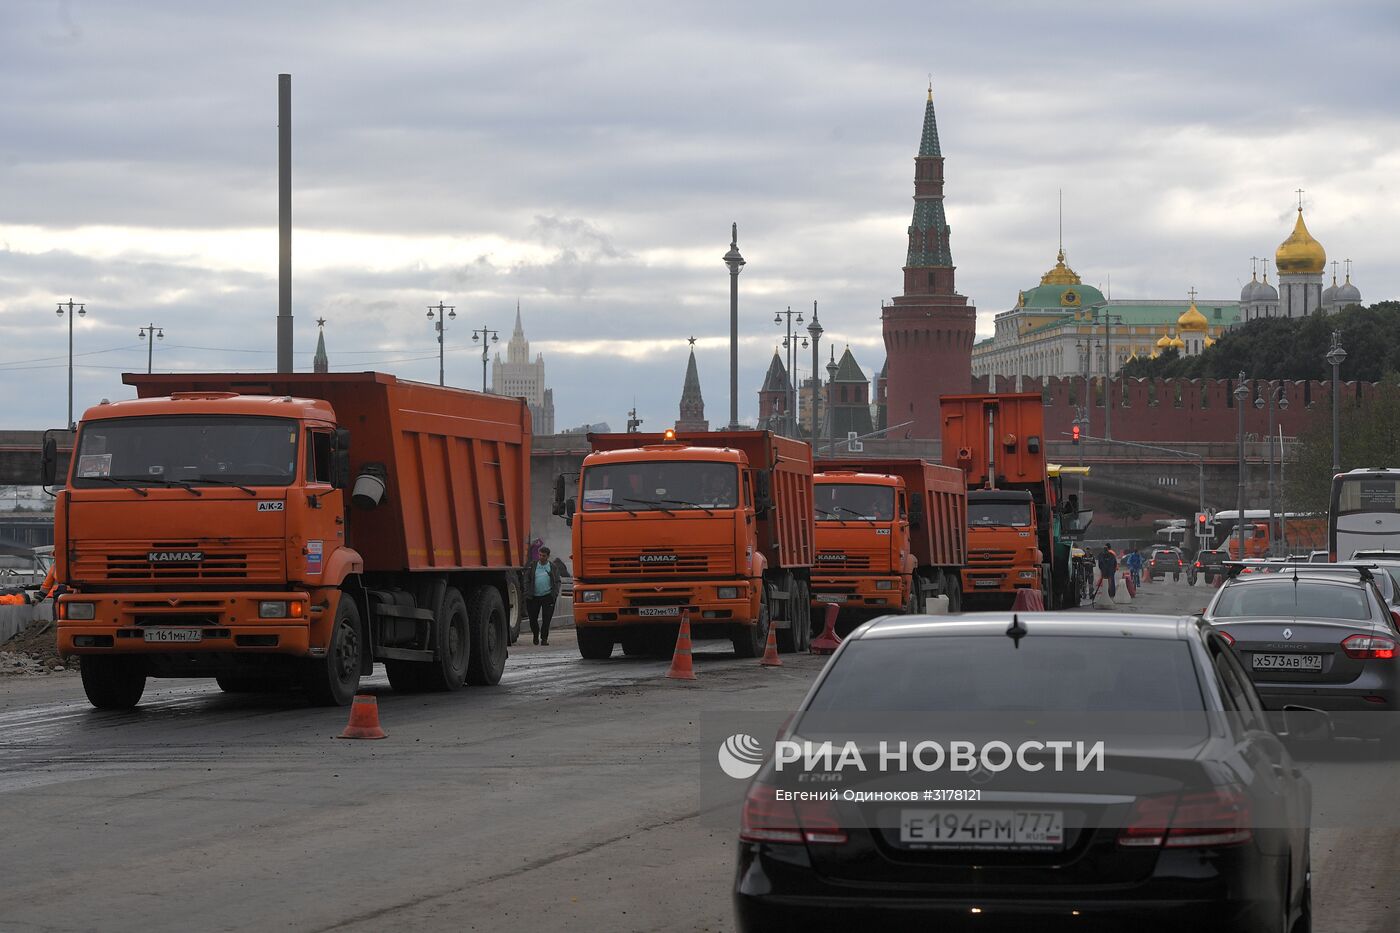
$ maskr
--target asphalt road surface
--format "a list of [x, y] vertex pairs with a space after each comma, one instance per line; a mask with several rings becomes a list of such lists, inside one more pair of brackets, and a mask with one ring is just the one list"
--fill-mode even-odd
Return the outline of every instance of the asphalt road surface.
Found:
[[[388, 740], [338, 742], [346, 711], [309, 708], [296, 695], [228, 696], [204, 681], [152, 681], [141, 708], [129, 714], [90, 710], [75, 674], [0, 678], [0, 931], [384, 930], [598, 931], [732, 930], [729, 894], [737, 813], [705, 812], [698, 775], [714, 750], [700, 747], [698, 722], [709, 710], [791, 709], [825, 659], [788, 655], [776, 670], [733, 659], [722, 643], [697, 643], [695, 684], [664, 680], [666, 661], [615, 658], [603, 663], [580, 661], [570, 628], [554, 631], [550, 647], [513, 647], [503, 684], [444, 695], [396, 696], [378, 674], [372, 681]], [[1356, 933], [1400, 930], [1400, 903], [1393, 880], [1400, 868], [1400, 835], [1389, 820], [1314, 832], [1316, 930]], [[1321, 785], [1346, 788], [1346, 806], [1390, 811], [1389, 787], [1400, 767], [1345, 748], [1305, 764]], [[1134, 603], [1100, 611], [1177, 612], [1200, 609], [1209, 591], [1167, 581], [1145, 588]], [[1338, 803], [1321, 795], [1319, 813]]]

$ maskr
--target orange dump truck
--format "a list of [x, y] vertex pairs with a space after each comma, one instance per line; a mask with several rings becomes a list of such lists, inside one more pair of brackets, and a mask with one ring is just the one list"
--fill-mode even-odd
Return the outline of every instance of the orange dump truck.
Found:
[[920, 459], [819, 459], [816, 464], [816, 564], [812, 575], [813, 604], [837, 603], [849, 616], [861, 612], [923, 613], [931, 597], [946, 596], [949, 611], [959, 611], [961, 603], [961, 573], [967, 553], [966, 488], [962, 471]]
[[80, 656], [83, 685], [91, 703], [100, 708], [127, 708], [138, 703], [148, 677], [213, 676], [226, 691], [265, 689], [298, 681], [317, 704], [346, 704], [378, 659], [397, 690], [444, 690], [499, 681], [506, 658], [511, 614], [518, 613], [519, 573], [525, 561], [529, 514], [530, 419], [523, 401], [369, 374], [266, 374], [126, 375], [140, 398], [91, 407], [82, 418], [67, 479], [55, 506], [57, 577], [71, 590], [56, 605], [59, 653]]
[[689, 614], [693, 638], [729, 638], [738, 656], [753, 657], [763, 652], [770, 625], [784, 650], [806, 650], [811, 630], [809, 578], [813, 552], [813, 465], [810, 445], [763, 431], [669, 432], [662, 434], [589, 434], [592, 451], [584, 460], [575, 499], [565, 499], [562, 481], [556, 487], [555, 511], [572, 522], [575, 581], [573, 607], [580, 654], [587, 659], [607, 658], [619, 641], [627, 654], [670, 653], [681, 612]]
[[1081, 512], [1076, 497], [1063, 497], [1061, 474], [1067, 469], [1046, 463], [1043, 398], [1035, 393], [941, 396], [943, 464], [963, 470], [968, 488], [968, 560], [962, 574], [964, 591], [969, 597], [1011, 604], [1018, 588], [1041, 590], [1046, 609], [1078, 606], [1078, 592], [1074, 584], [1071, 557], [1072, 538], [1082, 533], [1093, 513]]

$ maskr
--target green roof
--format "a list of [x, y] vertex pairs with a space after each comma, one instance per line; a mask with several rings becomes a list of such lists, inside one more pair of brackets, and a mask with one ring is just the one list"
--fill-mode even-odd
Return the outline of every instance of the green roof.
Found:
[[[1110, 302], [1105, 311], [1109, 314], [1123, 319], [1120, 326], [1135, 327], [1174, 327], [1179, 317], [1190, 307], [1190, 302], [1148, 302], [1134, 303], [1130, 300], [1122, 302]], [[1240, 315], [1239, 303], [1234, 301], [1206, 302], [1197, 301], [1197, 308], [1206, 318], [1211, 327], [1228, 326], [1238, 322]], [[1064, 317], [1037, 325], [1020, 333], [1022, 337], [1080, 324], [1095, 324], [1091, 318], [1075, 321], [1072, 309], [1056, 309], [1064, 312]], [[1063, 289], [1067, 287], [1084, 288], [1083, 286], [1042, 286], [1037, 290], [1049, 288]], [[978, 343], [979, 346], [995, 339]]]
[[[1025, 308], [1048, 308], [1057, 310], [1072, 309], [1078, 307], [1087, 307], [1104, 301], [1105, 297], [1101, 291], [1093, 286], [1067, 284], [1063, 285], [1041, 285], [1023, 292]], [[1078, 299], [1067, 305], [1062, 302], [1066, 292], [1073, 293]]]
[[868, 380], [851, 353], [848, 345], [839, 362], [834, 376], [831, 380], [832, 382], [853, 383], [867, 383]]
[[931, 91], [926, 105], [919, 156], [924, 157], [941, 157], [941, 153], [937, 130], [934, 106]]

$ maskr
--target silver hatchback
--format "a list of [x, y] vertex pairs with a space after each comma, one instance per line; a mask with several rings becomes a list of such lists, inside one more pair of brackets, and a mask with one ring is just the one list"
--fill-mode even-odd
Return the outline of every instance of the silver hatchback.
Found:
[[1295, 706], [1329, 711], [1337, 731], [1358, 735], [1389, 735], [1400, 718], [1400, 660], [1395, 655], [1400, 638], [1395, 617], [1371, 570], [1363, 567], [1294, 565], [1281, 572], [1232, 577], [1216, 594], [1203, 616], [1229, 642], [1246, 667], [1266, 707], [1273, 711]]

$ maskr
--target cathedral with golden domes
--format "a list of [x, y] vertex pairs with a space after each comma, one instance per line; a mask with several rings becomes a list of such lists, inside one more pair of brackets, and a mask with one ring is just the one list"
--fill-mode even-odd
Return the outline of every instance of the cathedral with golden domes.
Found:
[[1019, 292], [1016, 308], [995, 315], [994, 335], [975, 344], [972, 351], [973, 376], [1028, 376], [1043, 377], [1103, 374], [1106, 363], [1114, 373], [1130, 361], [1174, 350], [1183, 356], [1197, 356], [1210, 347], [1231, 327], [1262, 317], [1300, 317], [1316, 312], [1331, 313], [1361, 301], [1360, 291], [1351, 282], [1349, 260], [1344, 284], [1337, 284], [1335, 261], [1331, 286], [1323, 288], [1323, 274], [1327, 264], [1326, 251], [1307, 229], [1300, 204], [1293, 231], [1278, 247], [1273, 260], [1279, 276], [1277, 287], [1269, 282], [1268, 261], [1260, 282], [1258, 264], [1238, 300], [1198, 299], [1194, 289], [1189, 290], [1189, 301], [1154, 299], [1109, 299], [1099, 289], [1086, 285], [1068, 264], [1062, 247], [1054, 267], [1042, 275], [1039, 286]]

